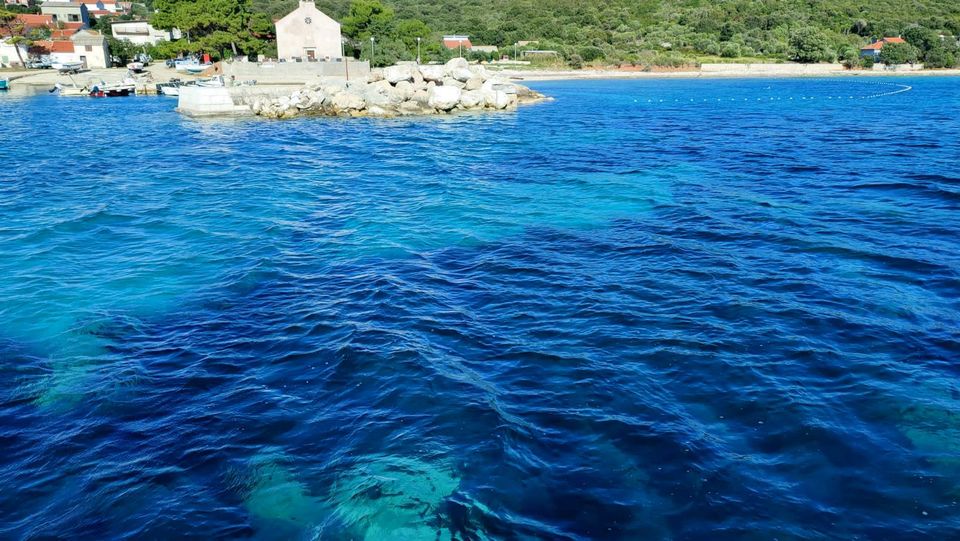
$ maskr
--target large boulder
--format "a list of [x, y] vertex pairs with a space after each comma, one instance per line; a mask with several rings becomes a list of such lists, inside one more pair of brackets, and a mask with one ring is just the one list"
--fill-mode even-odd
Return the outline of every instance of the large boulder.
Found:
[[442, 84], [444, 86], [448, 86], [455, 87], [460, 89], [464, 89], [466, 85], [465, 83], [451, 77], [447, 77], [443, 79]]
[[425, 103], [420, 103], [416, 101], [406, 101], [401, 104], [398, 109], [401, 114], [406, 115], [420, 115], [425, 113]]
[[399, 101], [403, 101], [411, 98], [415, 92], [415, 88], [414, 83], [406, 81], [400, 81], [391, 91], [402, 99]]
[[462, 58], [454, 58], [447, 62], [444, 67], [447, 74], [449, 75], [454, 71], [460, 69], [469, 70], [469, 64], [466, 59]]
[[361, 111], [367, 106], [363, 96], [351, 91], [344, 91], [332, 97], [330, 106], [334, 113], [339, 114], [349, 113], [355, 111]]
[[420, 65], [419, 71], [424, 81], [431, 82], [437, 82], [442, 81], [446, 74], [445, 66], [437, 65]]
[[465, 84], [465, 88], [469, 91], [481, 89], [484, 81], [482, 77], [475, 75], [468, 79]]
[[429, 92], [428, 106], [439, 111], [449, 111], [456, 107], [460, 101], [462, 94], [461, 89], [453, 86], [440, 86], [432, 88]]
[[458, 81], [465, 83], [475, 75], [472, 71], [466, 68], [459, 68], [459, 67], [448, 71], [448, 76]]
[[397, 65], [388, 67], [383, 70], [383, 75], [385, 80], [394, 85], [402, 81], [413, 82], [415, 77], [414, 74], [416, 67], [412, 65]]
[[382, 68], [375, 68], [370, 70], [368, 77], [368, 81], [372, 83], [379, 81], [384, 80], [385, 76], [384, 69]]
[[482, 107], [485, 105], [485, 99], [483, 94], [478, 90], [470, 90], [462, 93], [460, 101], [460, 105], [465, 109], [474, 109]]
[[510, 98], [505, 92], [492, 90], [488, 92], [485, 92], [484, 95], [486, 106], [492, 108], [500, 110], [505, 109], [510, 105]]

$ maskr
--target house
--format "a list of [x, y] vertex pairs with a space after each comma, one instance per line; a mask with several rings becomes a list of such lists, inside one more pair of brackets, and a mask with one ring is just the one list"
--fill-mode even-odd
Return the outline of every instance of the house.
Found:
[[29, 56], [28, 47], [22, 43], [15, 45], [8, 39], [0, 38], [0, 67], [5, 68], [9, 68], [15, 66], [21, 66], [20, 61], [21, 57], [25, 63]]
[[47, 0], [41, 6], [41, 14], [53, 16], [54, 22], [73, 23], [82, 23], [83, 26], [89, 26], [90, 21], [88, 8], [84, 4], [77, 0]]
[[27, 7], [31, 6], [33, 2], [32, 0], [4, 0], [4, 5], [16, 5], [20, 6]]
[[309, 61], [338, 58], [343, 56], [341, 28], [339, 23], [317, 9], [313, 0], [300, 0], [298, 8], [275, 23], [279, 59], [290, 60], [302, 59]]
[[75, 53], [79, 59], [75, 60], [84, 63], [85, 67], [92, 68], [106, 68], [112, 66], [112, 61], [106, 39], [103, 35], [96, 31], [84, 29], [77, 32], [70, 39], [74, 46]]
[[118, 16], [130, 13], [131, 9], [131, 4], [126, 2], [120, 2], [117, 0], [79, 0], [79, 2], [85, 5], [91, 17], [98, 18], [105, 16]]
[[473, 52], [479, 52], [483, 53], [492, 54], [499, 52], [499, 48], [496, 46], [486, 46], [474, 45], [469, 49]]
[[49, 56], [54, 63], [82, 63], [85, 68], [93, 69], [110, 67], [112, 63], [106, 39], [101, 33], [91, 30], [86, 29], [77, 31], [68, 39], [60, 39], [35, 41], [29, 52], [35, 56]]
[[884, 37], [860, 49], [861, 57], [871, 57], [875, 59], [879, 57], [885, 44], [896, 43], [907, 43], [902, 37]]
[[472, 46], [468, 35], [445, 35], [442, 39], [442, 43], [447, 49], [470, 50]]
[[155, 45], [160, 42], [165, 41], [171, 41], [182, 37], [180, 30], [160, 30], [153, 27], [146, 21], [124, 21], [111, 23], [111, 33], [115, 39], [125, 40], [138, 45]]

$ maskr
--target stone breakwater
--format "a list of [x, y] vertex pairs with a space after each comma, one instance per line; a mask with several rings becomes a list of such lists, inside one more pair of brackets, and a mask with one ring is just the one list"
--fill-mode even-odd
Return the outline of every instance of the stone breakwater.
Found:
[[483, 66], [469, 64], [463, 59], [454, 59], [444, 65], [426, 65], [404, 64], [373, 70], [369, 76], [353, 81], [334, 80], [311, 83], [287, 96], [276, 98], [257, 97], [251, 104], [252, 113], [266, 118], [289, 118], [305, 115], [386, 117], [453, 113], [459, 111], [488, 110], [513, 110], [519, 105], [539, 102], [547, 99], [543, 94], [488, 73]]

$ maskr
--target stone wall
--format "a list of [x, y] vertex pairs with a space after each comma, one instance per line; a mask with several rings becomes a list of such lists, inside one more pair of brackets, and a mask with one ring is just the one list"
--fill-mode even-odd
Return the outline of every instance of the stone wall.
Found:
[[297, 84], [302, 85], [315, 81], [321, 77], [344, 77], [348, 74], [351, 79], [367, 77], [370, 73], [369, 61], [341, 61], [335, 60], [327, 62], [282, 62], [269, 63], [239, 62], [226, 62], [222, 64], [223, 74], [228, 78], [233, 75], [237, 81], [255, 80], [260, 84]]

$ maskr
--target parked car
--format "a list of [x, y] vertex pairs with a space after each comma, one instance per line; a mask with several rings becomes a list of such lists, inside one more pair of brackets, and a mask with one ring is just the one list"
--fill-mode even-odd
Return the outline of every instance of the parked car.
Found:
[[42, 60], [35, 60], [27, 62], [27, 69], [49, 69], [53, 66], [49, 61], [40, 59]]

